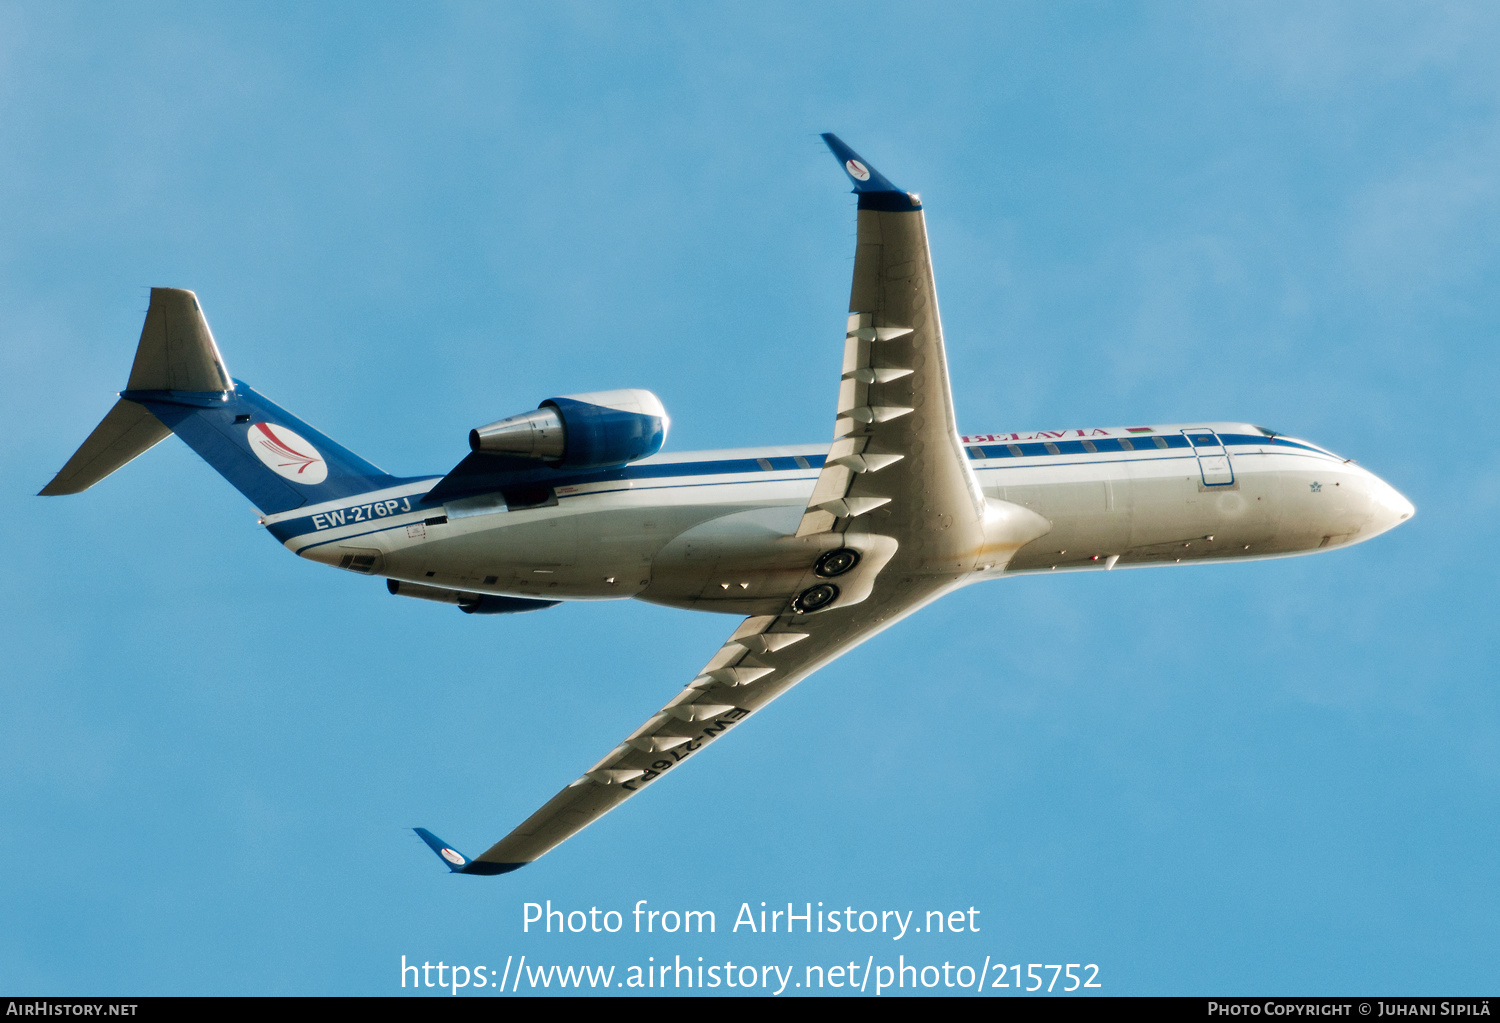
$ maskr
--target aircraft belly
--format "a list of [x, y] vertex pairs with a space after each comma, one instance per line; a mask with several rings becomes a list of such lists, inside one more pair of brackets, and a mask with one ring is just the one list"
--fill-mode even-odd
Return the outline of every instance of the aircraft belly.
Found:
[[1170, 460], [1119, 461], [1110, 467], [1114, 475], [1103, 481], [1103, 498], [1084, 481], [1043, 477], [1044, 470], [1033, 470], [1032, 479], [1003, 486], [986, 485], [987, 494], [1028, 507], [1054, 522], [1054, 530], [1023, 548], [1009, 564], [1007, 572], [1125, 567], [1148, 564], [1171, 564], [1208, 559], [1277, 557], [1306, 553], [1366, 539], [1389, 528], [1394, 521], [1385, 496], [1389, 487], [1360, 467], [1322, 455], [1291, 455], [1262, 450], [1234, 453], [1235, 480], [1231, 485], [1205, 485], [1195, 466], [1190, 473]]
[[1242, 537], [1227, 535], [1227, 523], [1221, 522], [1220, 507], [1224, 492], [1202, 492], [1200, 475], [1195, 463], [1190, 474], [1141, 476], [1130, 481], [1133, 514], [1128, 543], [1121, 552], [1121, 562], [1177, 561], [1186, 557], [1201, 557]]
[[386, 555], [383, 574], [416, 582], [480, 592], [561, 599], [608, 599], [634, 596], [649, 584], [651, 556], [674, 536], [717, 513], [718, 509], [691, 505], [666, 505], [601, 508], [577, 511], [567, 506], [531, 511], [504, 512], [427, 527], [425, 541]]
[[1110, 476], [1097, 482], [1055, 481], [997, 488], [995, 496], [1028, 506], [1055, 523], [1052, 531], [1023, 548], [1008, 566], [1008, 572], [1097, 568], [1262, 555], [1287, 552], [1278, 530], [1283, 504], [1281, 473], [1244, 456], [1235, 457], [1236, 481], [1222, 486], [1205, 485], [1196, 465], [1176, 460], [1122, 461], [1112, 464]]
[[1128, 539], [1130, 520], [1128, 494], [1121, 493], [1120, 481], [1091, 480], [1012, 485], [998, 488], [991, 496], [1029, 508], [1053, 523], [1052, 531], [1022, 548], [1010, 562], [1010, 569], [1049, 567], [1063, 559], [1074, 560], [1094, 554], [1101, 547], [1122, 546]]
[[762, 505], [715, 517], [679, 534], [652, 558], [650, 585], [639, 594], [641, 600], [684, 608], [739, 614], [774, 614], [782, 611], [811, 565], [832, 541], [826, 536], [794, 537], [805, 504]]

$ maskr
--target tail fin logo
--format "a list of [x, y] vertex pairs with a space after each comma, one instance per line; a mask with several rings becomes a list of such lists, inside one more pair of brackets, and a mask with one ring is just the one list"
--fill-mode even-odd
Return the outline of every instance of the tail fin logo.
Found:
[[857, 180], [862, 182], [870, 180], [870, 172], [859, 160], [851, 159], [845, 162], [845, 168], [848, 173]]
[[440, 850], [440, 855], [448, 862], [456, 866], [463, 866], [466, 862], [463, 856], [450, 848], [444, 848]]
[[317, 485], [327, 479], [327, 464], [312, 445], [299, 435], [284, 427], [261, 422], [250, 425], [247, 439], [251, 449], [265, 465], [280, 476], [293, 482], [305, 485]]

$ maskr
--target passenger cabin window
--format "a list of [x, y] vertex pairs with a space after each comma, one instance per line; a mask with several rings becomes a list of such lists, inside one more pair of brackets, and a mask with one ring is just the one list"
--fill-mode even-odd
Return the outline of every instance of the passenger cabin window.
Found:
[[1119, 438], [1119, 442], [1123, 450], [1131, 451], [1135, 450], [1133, 442], [1127, 438]]
[[1010, 454], [1015, 457], [1021, 457], [1023, 453], [1020, 447], [1015, 444], [1007, 444], [1006, 447]]
[[803, 456], [797, 455], [794, 457], [794, 461], [799, 468], [806, 469], [810, 468], [808, 461]]
[[971, 457], [975, 459], [985, 459], [985, 454], [982, 448], [975, 446], [967, 447], [967, 450]]
[[768, 471], [772, 470], [772, 464], [767, 458], [757, 458], [756, 461], [762, 470]]
[[1083, 447], [1088, 453], [1097, 453], [1098, 450], [1096, 446], [1092, 441], [1085, 440], [1081, 442]]
[[1153, 442], [1158, 448], [1165, 449], [1169, 447], [1167, 440], [1163, 437], [1152, 437]]
[[1061, 453], [1057, 445], [1051, 442], [1045, 442], [1044, 447], [1049, 454], [1056, 455]]

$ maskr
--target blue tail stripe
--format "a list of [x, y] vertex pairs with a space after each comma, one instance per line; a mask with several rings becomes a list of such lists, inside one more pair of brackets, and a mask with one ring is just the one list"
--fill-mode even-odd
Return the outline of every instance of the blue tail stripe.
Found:
[[213, 410], [140, 398], [133, 398], [146, 406], [156, 417], [233, 485], [263, 513], [289, 510], [305, 504], [307, 499], [265, 467], [244, 447], [236, 443], [230, 431], [240, 404], [232, 400]]
[[[391, 476], [269, 400], [238, 380], [234, 392], [126, 391], [124, 395], [146, 407], [265, 514], [275, 514], [310, 504], [345, 498], [401, 484], [408, 480]], [[253, 424], [266, 423], [291, 430], [311, 444], [327, 467], [326, 478], [310, 486], [286, 480], [270, 469], [251, 450], [248, 435]]]

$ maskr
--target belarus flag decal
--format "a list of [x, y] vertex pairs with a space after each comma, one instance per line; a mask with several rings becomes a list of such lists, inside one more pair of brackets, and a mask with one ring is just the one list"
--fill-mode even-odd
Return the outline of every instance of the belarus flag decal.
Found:
[[304, 485], [315, 485], [323, 482], [327, 476], [327, 465], [313, 446], [296, 433], [286, 428], [262, 422], [250, 425], [247, 438], [251, 449], [266, 466], [283, 478]]

